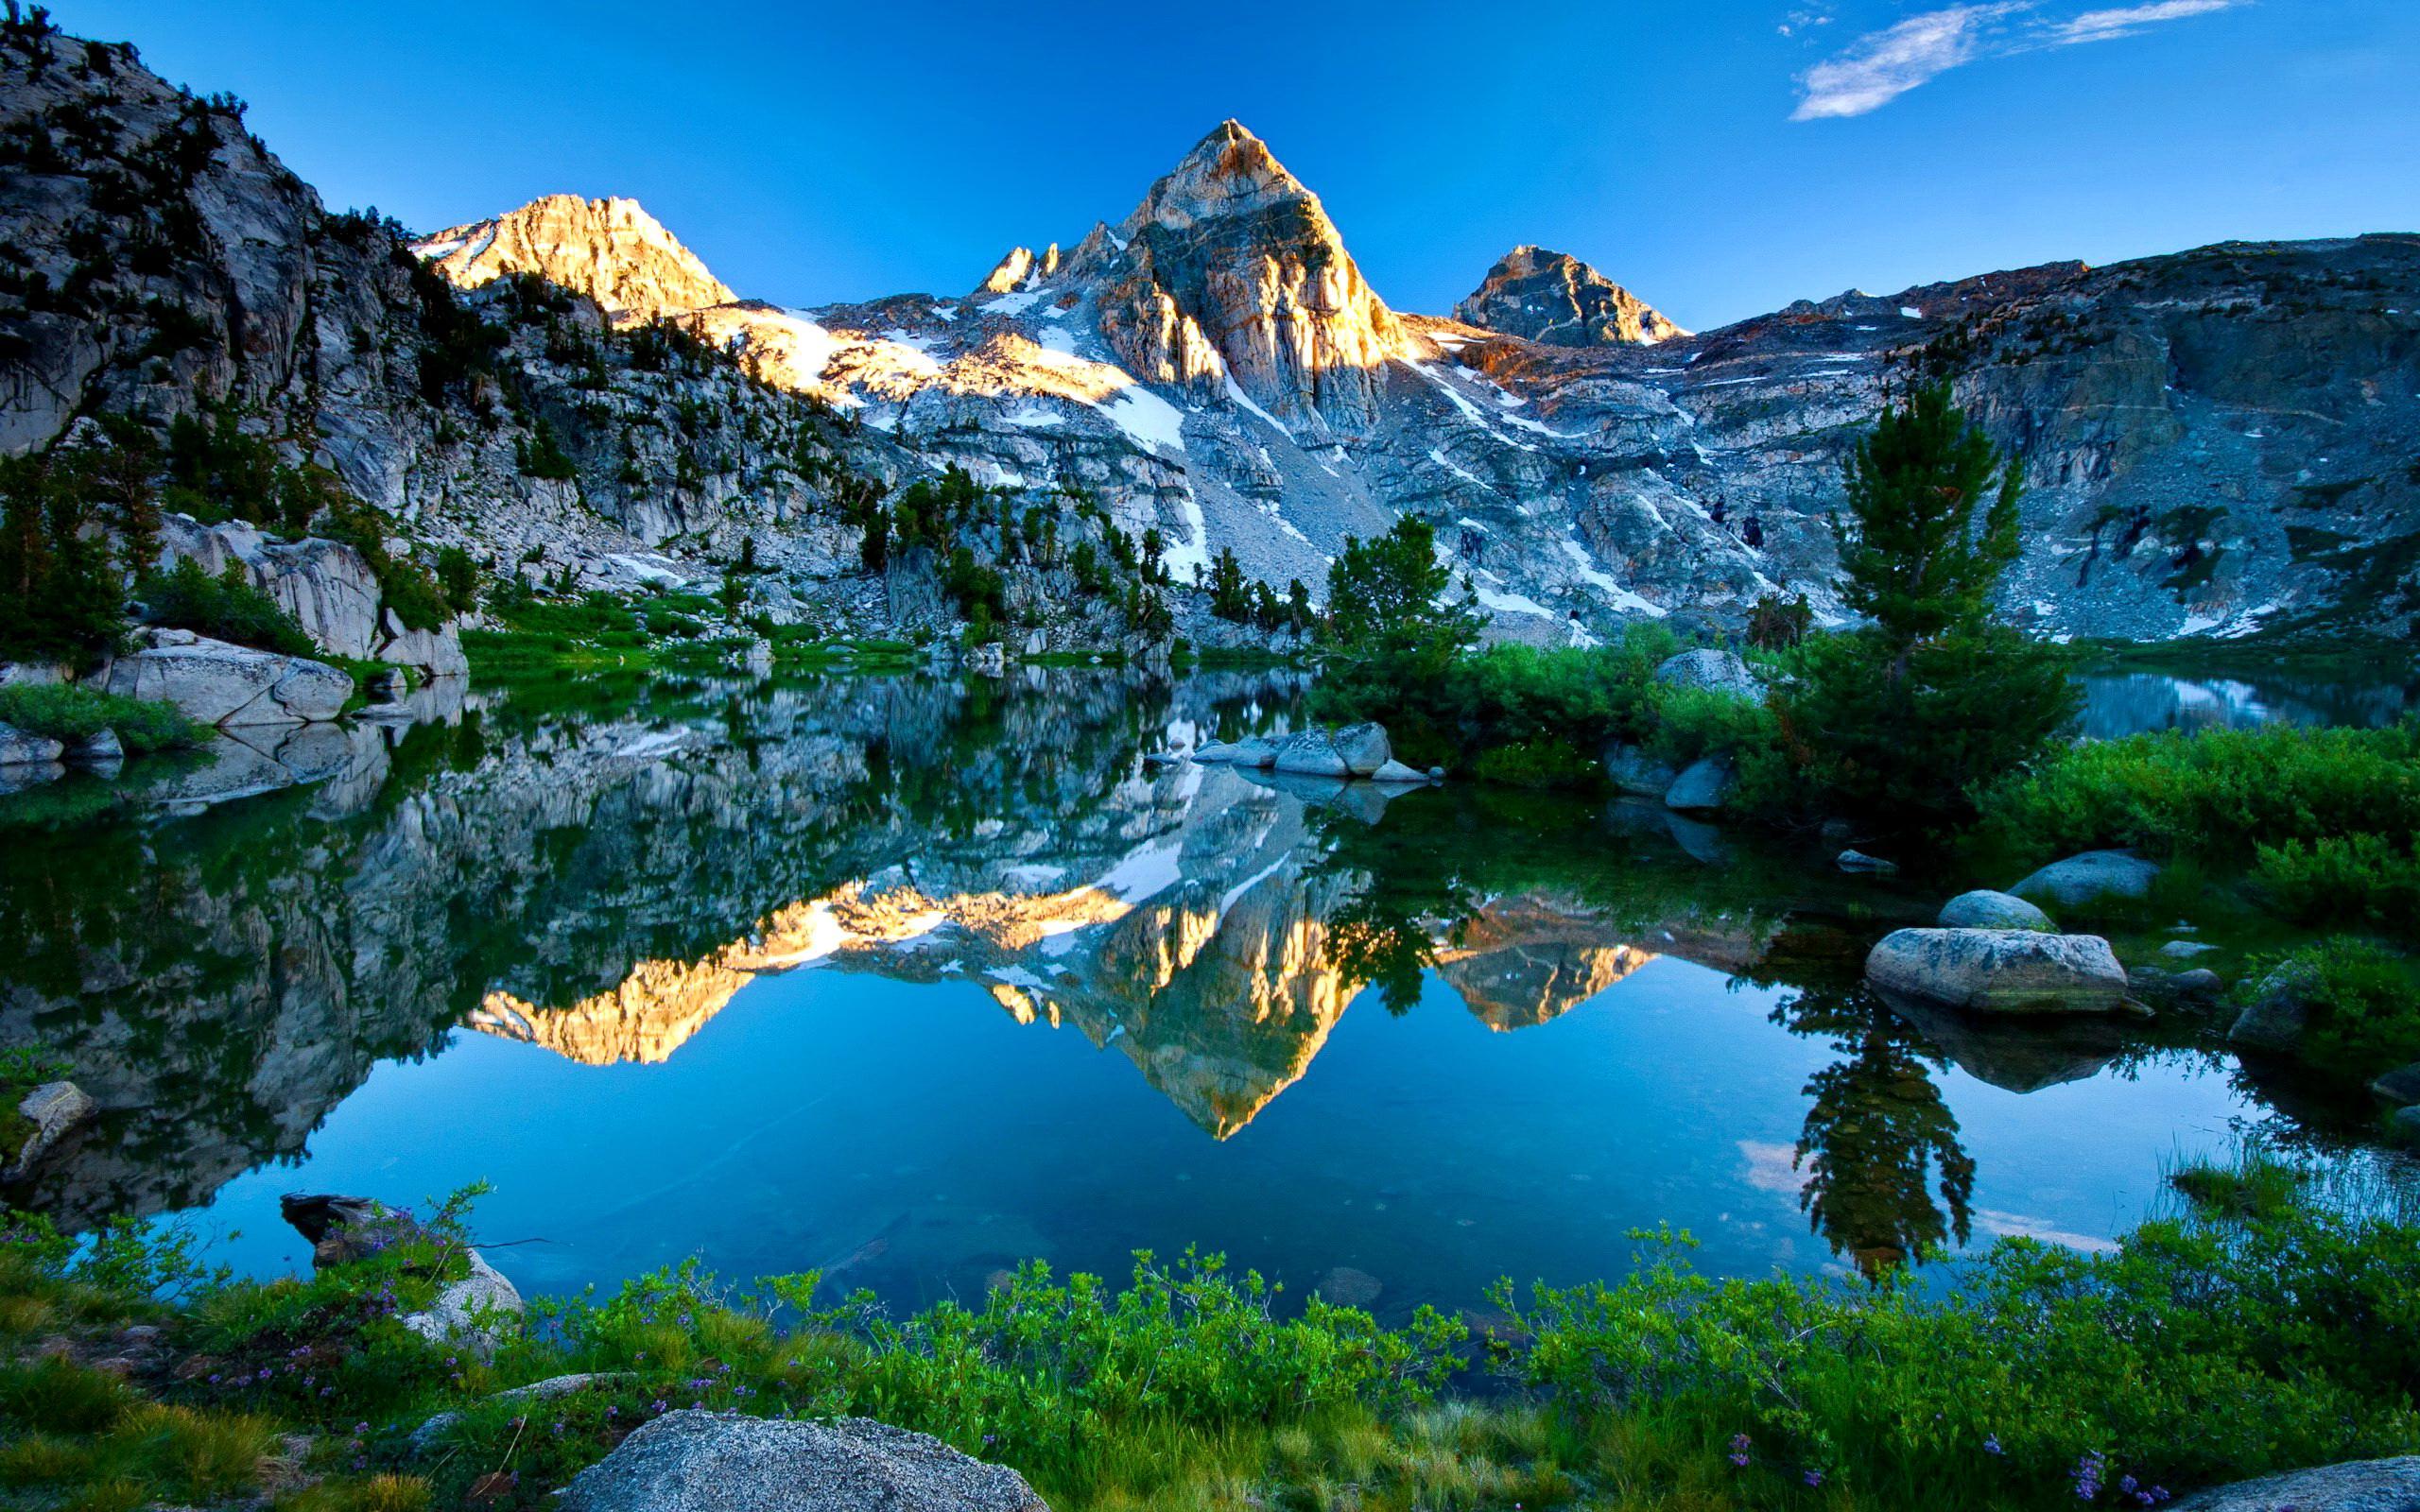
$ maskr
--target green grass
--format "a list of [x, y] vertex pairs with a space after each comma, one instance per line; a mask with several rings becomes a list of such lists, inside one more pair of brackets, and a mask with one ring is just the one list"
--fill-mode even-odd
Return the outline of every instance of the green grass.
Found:
[[139, 699], [105, 693], [80, 684], [52, 683], [0, 686], [0, 723], [73, 745], [108, 729], [115, 732], [128, 755], [141, 755], [200, 746], [208, 737], [209, 730], [166, 701]]

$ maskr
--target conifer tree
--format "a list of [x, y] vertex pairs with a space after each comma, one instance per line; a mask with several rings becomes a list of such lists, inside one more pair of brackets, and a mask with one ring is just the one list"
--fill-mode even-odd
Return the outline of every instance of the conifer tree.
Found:
[[1872, 618], [1898, 659], [1918, 642], [1950, 631], [1975, 631], [1989, 620], [1993, 589], [2019, 551], [2017, 506], [2022, 465], [2003, 460], [1993, 442], [1953, 404], [1945, 382], [1913, 389], [1903, 407], [1887, 408], [1847, 464], [1847, 502], [1854, 528], [1842, 533], [1843, 602]]

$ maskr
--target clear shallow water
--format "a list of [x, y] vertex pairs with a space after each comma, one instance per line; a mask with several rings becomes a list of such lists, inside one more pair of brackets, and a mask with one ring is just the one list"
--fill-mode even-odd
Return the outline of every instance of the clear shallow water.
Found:
[[2155, 672], [2099, 672], [2083, 677], [2085, 699], [2080, 717], [2081, 733], [2097, 738], [2115, 738], [2149, 730], [2251, 728], [2274, 723], [2312, 726], [2385, 727], [2420, 706], [2420, 684], [2411, 680], [2411, 668], [2381, 665], [2375, 679], [2347, 683], [2280, 675], [2187, 677]]
[[2093, 1246], [2142, 1218], [2176, 1158], [2223, 1146], [2245, 1122], [2306, 1130], [2221, 1052], [2128, 1025], [1999, 1032], [1893, 1011], [1856, 984], [1866, 942], [1938, 902], [1756, 847], [1648, 806], [1443, 788], [1402, 797], [1140, 764], [1169, 733], [1282, 724], [1300, 691], [1288, 680], [1206, 676], [1168, 687], [1068, 672], [1007, 685], [890, 679], [572, 692], [579, 709], [480, 696], [408, 730], [353, 730], [313, 782], [195, 811], [196, 797], [51, 831], [10, 830], [0, 894], [0, 1042], [57, 1046], [110, 1116], [45, 1173], [31, 1198], [74, 1225], [118, 1213], [187, 1215], [231, 1264], [276, 1272], [305, 1259], [275, 1213], [280, 1193], [325, 1189], [411, 1201], [487, 1179], [479, 1227], [525, 1289], [558, 1291], [698, 1255], [733, 1276], [813, 1268], [902, 1302], [975, 1294], [1019, 1257], [1117, 1274], [1132, 1249], [1203, 1244], [1284, 1280], [1398, 1313], [1421, 1302], [1472, 1306], [1497, 1275], [1571, 1281], [1620, 1273], [1631, 1228], [1668, 1221], [1698, 1234], [1703, 1263], [1725, 1273], [1886, 1263], [1924, 1246], [2028, 1232]]

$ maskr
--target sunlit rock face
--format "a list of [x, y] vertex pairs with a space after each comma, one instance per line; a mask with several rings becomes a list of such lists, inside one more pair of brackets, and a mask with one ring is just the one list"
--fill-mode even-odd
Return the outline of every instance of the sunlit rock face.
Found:
[[734, 301], [738, 297], [635, 200], [620, 198], [590, 199], [550, 194], [500, 216], [441, 231], [414, 246], [414, 250], [458, 286], [475, 288], [506, 274], [527, 273], [589, 298], [617, 324], [636, 323]]
[[1514, 248], [1493, 266], [1480, 285], [1454, 308], [1454, 318], [1466, 324], [1551, 346], [1651, 345], [1690, 334], [1591, 266], [1567, 254], [1526, 245]]
[[1474, 1014], [1495, 1030], [1505, 1031], [1547, 1022], [1617, 983], [1657, 957], [1654, 951], [1612, 936], [1602, 917], [1583, 906], [1540, 895], [1492, 900], [1457, 926], [1450, 944], [1438, 949], [1438, 972], [1461, 997]]

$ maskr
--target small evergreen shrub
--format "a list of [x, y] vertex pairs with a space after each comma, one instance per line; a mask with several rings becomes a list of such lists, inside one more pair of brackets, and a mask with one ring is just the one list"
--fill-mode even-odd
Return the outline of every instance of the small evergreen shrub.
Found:
[[290, 656], [316, 657], [322, 655], [313, 641], [273, 598], [251, 584], [240, 566], [232, 562], [216, 577], [207, 574], [194, 558], [182, 558], [167, 572], [146, 575], [136, 590], [153, 624], [188, 629], [215, 639]]
[[129, 756], [199, 746], [208, 736], [208, 730], [168, 702], [120, 696], [78, 684], [15, 684], [0, 688], [0, 723], [73, 745], [106, 730], [113, 730]]

